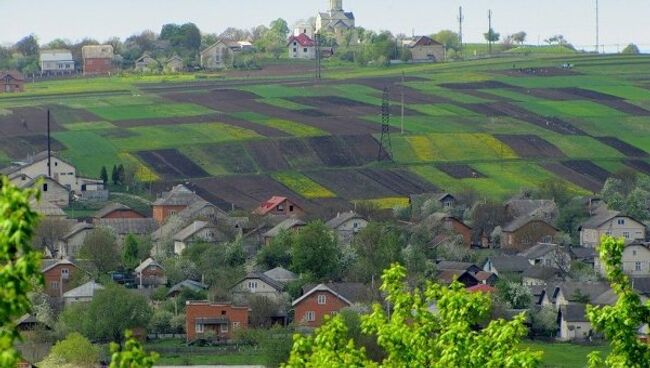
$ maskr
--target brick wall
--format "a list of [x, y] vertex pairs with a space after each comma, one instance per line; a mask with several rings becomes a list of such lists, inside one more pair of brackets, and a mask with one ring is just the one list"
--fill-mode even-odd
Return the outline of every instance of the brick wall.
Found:
[[186, 327], [187, 341], [189, 342], [201, 337], [202, 333], [196, 331], [197, 326], [196, 322], [198, 318], [224, 318], [228, 320], [227, 327], [227, 331], [222, 330], [221, 325], [203, 325], [204, 333], [210, 331], [220, 338], [227, 340], [231, 338], [234, 330], [239, 328], [244, 329], [248, 328], [249, 311], [249, 307], [237, 307], [227, 304], [216, 304], [202, 301], [198, 302], [188, 301], [186, 307]]
[[[331, 293], [326, 291], [318, 291], [310, 295], [295, 306], [295, 312], [294, 321], [301, 325], [311, 327], [319, 327], [323, 322], [324, 315], [331, 315], [348, 306], [348, 304]], [[310, 321], [306, 320], [307, 312], [314, 312], [314, 320]], [[325, 304], [318, 304], [319, 295], [325, 296]]]
[[183, 205], [172, 206], [166, 205], [155, 205], [153, 208], [153, 217], [156, 222], [160, 224], [164, 223], [170, 215], [177, 214], [187, 207]]
[[112, 63], [112, 59], [84, 59], [84, 74], [107, 74], [113, 71]]
[[[77, 270], [75, 266], [67, 264], [65, 265], [58, 265], [50, 269], [43, 274], [45, 282], [45, 287], [44, 289], [45, 293], [52, 297], [57, 298], [62, 297], [61, 288], [61, 281], [62, 283], [62, 288], [63, 294], [73, 288], [70, 287], [70, 281]], [[62, 277], [62, 273], [64, 273], [66, 269], [68, 274], [68, 279]]]
[[114, 218], [121, 219], [145, 218], [144, 217], [144, 216], [132, 210], [116, 210], [103, 217], [103, 218], [108, 219]]

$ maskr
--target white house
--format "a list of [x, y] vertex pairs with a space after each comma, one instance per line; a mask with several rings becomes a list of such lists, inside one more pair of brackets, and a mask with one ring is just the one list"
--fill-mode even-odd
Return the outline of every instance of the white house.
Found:
[[40, 66], [42, 74], [67, 74], [75, 72], [75, 63], [71, 53], [69, 50], [61, 49], [49, 49], [40, 51]]
[[32, 179], [28, 179], [25, 175], [21, 175], [16, 185], [21, 188], [33, 188], [39, 183], [39, 189], [41, 192], [41, 199], [60, 207], [68, 207], [70, 200], [70, 190], [55, 180], [44, 175], [40, 175]]
[[600, 244], [601, 237], [606, 235], [618, 238], [624, 238], [626, 243], [630, 243], [636, 240], [645, 240], [646, 234], [646, 228], [643, 223], [629, 216], [622, 215], [617, 211], [602, 210], [594, 216], [590, 218], [580, 226], [580, 242], [581, 246], [595, 248]]
[[203, 50], [200, 54], [200, 63], [202, 68], [209, 70], [223, 69], [227, 64], [232, 56], [232, 51], [228, 44], [220, 40]]
[[594, 332], [591, 324], [585, 314], [585, 304], [575, 303], [571, 303], [561, 307], [558, 313], [559, 329], [559, 334], [558, 339], [564, 341], [585, 340], [592, 336]]
[[60, 239], [58, 249], [59, 255], [65, 257], [76, 257], [81, 249], [88, 234], [94, 229], [94, 225], [85, 222], [81, 222], [72, 226], [72, 229]]
[[99, 290], [105, 289], [103, 286], [93, 281], [90, 281], [78, 287], [68, 291], [63, 294], [64, 305], [69, 305], [74, 303], [85, 302], [91, 302], [94, 297], [95, 293]]
[[284, 283], [277, 281], [262, 273], [253, 272], [248, 274], [232, 286], [231, 293], [235, 296], [243, 296], [253, 294], [265, 297], [275, 301], [288, 301], [288, 295], [284, 294], [283, 291], [285, 287]]
[[329, 228], [336, 232], [340, 244], [350, 244], [354, 235], [363, 229], [368, 226], [368, 221], [363, 217], [352, 211], [338, 214], [337, 216], [329, 220], [326, 224]]
[[[630, 276], [637, 277], [650, 276], [650, 243], [638, 242], [626, 244], [621, 257], [623, 272]], [[595, 269], [605, 276], [605, 271], [604, 266], [601, 262], [599, 257], [595, 257]]]
[[302, 33], [296, 36], [292, 35], [289, 39], [287, 44], [288, 50], [288, 57], [291, 59], [316, 59], [316, 42], [305, 33]]

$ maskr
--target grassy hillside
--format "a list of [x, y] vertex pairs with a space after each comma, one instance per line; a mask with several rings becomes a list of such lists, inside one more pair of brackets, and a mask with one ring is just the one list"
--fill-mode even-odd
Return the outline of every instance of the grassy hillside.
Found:
[[[0, 164], [19, 159], [45, 148], [45, 109], [50, 108], [54, 117], [54, 148], [78, 166], [83, 175], [98, 176], [101, 167], [124, 163], [136, 168], [140, 179], [167, 182], [190, 179], [210, 198], [246, 208], [272, 194], [294, 195], [308, 206], [338, 208], [360, 200], [381, 204], [402, 203], [409, 194], [438, 190], [459, 191], [468, 188], [479, 191], [485, 196], [500, 199], [545, 180], [563, 181], [576, 192], [596, 192], [610, 173], [628, 167], [647, 169], [650, 159], [650, 57], [579, 55], [548, 48], [511, 50], [511, 57], [439, 64], [408, 65], [386, 68], [345, 65], [327, 66], [320, 83], [307, 78], [309, 65], [303, 63], [297, 75], [289, 64], [285, 74], [242, 76], [238, 74], [123, 77], [66, 80], [28, 84], [24, 95], [0, 94]], [[387, 87], [391, 101], [392, 161], [377, 162], [381, 97]], [[404, 99], [404, 120], [400, 119], [402, 94]], [[574, 64], [573, 69], [561, 69], [563, 63]]]

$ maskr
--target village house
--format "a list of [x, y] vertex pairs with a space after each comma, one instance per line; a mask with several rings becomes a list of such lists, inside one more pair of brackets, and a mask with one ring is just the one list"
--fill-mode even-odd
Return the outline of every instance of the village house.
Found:
[[24, 92], [24, 83], [25, 81], [23, 76], [20, 72], [16, 71], [0, 71], [0, 93], [5, 93]]
[[522, 284], [527, 286], [538, 285], [545, 285], [553, 283], [562, 281], [562, 272], [557, 268], [538, 265], [534, 265], [526, 269], [522, 274]]
[[93, 221], [98, 222], [102, 219], [124, 219], [145, 218], [145, 216], [139, 212], [123, 204], [119, 203], [110, 203], [105, 206], [96, 212], [93, 216]]
[[609, 284], [605, 282], [592, 282], [566, 281], [556, 285], [551, 294], [550, 299], [557, 310], [562, 306], [572, 303], [583, 303], [603, 305], [607, 304], [611, 304], [611, 300], [608, 300], [612, 290]]
[[166, 295], [169, 298], [174, 298], [178, 296], [183, 290], [189, 290], [196, 293], [205, 291], [209, 288], [207, 285], [201, 282], [196, 281], [187, 279], [176, 284], [171, 287]]
[[230, 304], [225, 304], [211, 303], [207, 301], [186, 301], [186, 338], [188, 343], [203, 338], [213, 338], [218, 341], [226, 341], [230, 340], [235, 332], [240, 329], [247, 329], [248, 327], [250, 309], [246, 306], [234, 306]]
[[[219, 224], [224, 225], [238, 235], [242, 234], [242, 228], [238, 227], [239, 223], [235, 223], [234, 219], [228, 217], [228, 214], [216, 206], [197, 196], [189, 199], [191, 203], [179, 212], [174, 214], [174, 221], [166, 221], [158, 229], [151, 234], [152, 240], [158, 242], [164, 239], [172, 238], [179, 231], [188, 226], [193, 222], [199, 220], [207, 222], [213, 225]], [[220, 229], [223, 231], [225, 227], [221, 226]]]
[[274, 238], [279, 235], [283, 231], [296, 231], [306, 225], [305, 221], [292, 217], [283, 220], [275, 226], [263, 234], [264, 244], [267, 246], [269, 246]]
[[368, 220], [353, 211], [349, 211], [351, 212], [337, 213], [337, 216], [327, 221], [326, 226], [327, 226], [336, 233], [339, 244], [345, 245], [349, 245], [356, 234], [368, 226]]
[[157, 60], [152, 57], [147, 53], [145, 53], [139, 58], [135, 60], [135, 65], [134, 70], [137, 72], [150, 72], [158, 70], [159, 66], [160, 66]]
[[234, 284], [230, 290], [234, 298], [238, 298], [240, 300], [244, 300], [247, 295], [255, 295], [265, 297], [275, 302], [283, 302], [288, 295], [284, 294], [285, 284], [281, 282], [277, 281], [262, 273], [256, 272], [251, 272]]
[[460, 282], [466, 287], [470, 287], [482, 284], [495, 285], [499, 278], [494, 273], [485, 271], [479, 267], [472, 263], [466, 262], [444, 261], [438, 261], [436, 264], [436, 268], [437, 272], [434, 278], [439, 282], [448, 285], [456, 281]]
[[276, 216], [288, 216], [301, 217], [305, 214], [302, 208], [297, 204], [291, 200], [286, 197], [278, 196], [273, 196], [268, 200], [264, 202], [257, 208], [253, 212], [253, 214], [261, 216], [273, 215]]
[[542, 219], [547, 222], [553, 223], [559, 214], [559, 211], [557, 205], [554, 200], [538, 199], [540, 200], [526, 199], [510, 199], [505, 204], [504, 208], [507, 214], [512, 218], [518, 218], [527, 216]]
[[47, 201], [41, 200], [37, 201], [33, 200], [30, 203], [30, 208], [41, 216], [53, 219], [58, 219], [62, 220], [67, 218], [67, 214], [59, 207]]
[[298, 279], [298, 275], [282, 267], [279, 266], [263, 273], [265, 275], [278, 282], [285, 284], [285, 285]]
[[531, 265], [538, 265], [547, 267], [566, 268], [571, 264], [571, 257], [566, 248], [563, 247], [556, 244], [548, 243], [539, 243], [534, 246], [518, 254], [519, 255], [527, 258]]
[[41, 74], [46, 75], [54, 75], [71, 74], [75, 72], [75, 63], [72, 54], [69, 50], [61, 49], [48, 49], [44, 50], [40, 50], [40, 64]]
[[104, 286], [93, 281], [90, 281], [76, 288], [70, 290], [64, 293], [63, 296], [64, 303], [66, 306], [71, 304], [78, 303], [87, 303], [92, 301], [97, 291], [104, 289]]
[[311, 60], [316, 58], [316, 42], [308, 36], [303, 33], [298, 35], [292, 35], [289, 39], [287, 44], [288, 50], [288, 57], [291, 59], [306, 59]]
[[509, 256], [505, 255], [503, 256], [491, 256], [487, 258], [483, 266], [484, 271], [493, 273], [498, 276], [511, 274], [518, 275], [522, 275], [524, 271], [532, 266], [526, 257], [520, 256]]
[[[629, 276], [636, 277], [650, 276], [650, 242], [634, 242], [625, 245], [621, 259], [623, 272]], [[595, 268], [601, 275], [605, 276], [606, 274], [605, 268], [599, 257], [595, 257]]]
[[463, 245], [469, 249], [472, 245], [472, 228], [467, 225], [461, 220], [454, 216], [442, 212], [438, 212], [431, 215], [431, 217], [436, 223], [440, 224], [443, 229], [450, 233], [455, 234], [461, 235], [463, 239]]
[[196, 201], [203, 201], [203, 199], [184, 185], [180, 184], [175, 186], [168, 192], [163, 192], [157, 200], [153, 202], [153, 217], [158, 224], [163, 224], [170, 216], [175, 215], [182, 211]]
[[185, 64], [183, 60], [183, 59], [176, 55], [171, 57], [166, 61], [165, 66], [165, 70], [168, 72], [175, 73], [183, 71], [185, 68]]
[[600, 210], [593, 216], [583, 223], [580, 227], [580, 245], [584, 247], [596, 248], [602, 237], [606, 235], [618, 238], [624, 238], [627, 244], [636, 240], [645, 240], [646, 236], [646, 228], [643, 223], [629, 216], [622, 215], [619, 211]]
[[551, 243], [556, 235], [559, 231], [556, 227], [547, 222], [541, 218], [530, 216], [525, 216], [516, 218], [502, 227], [501, 242], [501, 248], [508, 250], [516, 250], [521, 251], [529, 248], [538, 243]]
[[167, 280], [164, 269], [161, 265], [152, 258], [148, 258], [135, 268], [136, 281], [139, 288], [154, 288], [166, 284]]
[[40, 181], [39, 188], [41, 192], [41, 199], [60, 207], [68, 207], [70, 202], [70, 190], [57, 181], [44, 175], [40, 175], [34, 178], [20, 181], [17, 186], [22, 189], [35, 187]]
[[319, 12], [316, 17], [316, 32], [321, 33], [330, 32], [339, 34], [343, 31], [355, 28], [355, 18], [353, 12], [345, 12], [343, 8], [343, 0], [330, 0], [330, 9], [326, 12]]
[[295, 312], [294, 317], [294, 321], [302, 326], [315, 328], [320, 326], [323, 322], [324, 316], [333, 314], [346, 307], [352, 306], [356, 304], [367, 303], [370, 299], [370, 294], [368, 288], [364, 285], [360, 283], [326, 283], [328, 284], [309, 285], [303, 286], [303, 294], [292, 303]]
[[148, 236], [157, 229], [157, 224], [154, 219], [150, 218], [104, 218], [96, 220], [95, 224], [96, 226], [105, 228], [111, 231], [116, 238], [118, 245], [122, 245], [125, 239], [128, 235], [139, 236]]
[[43, 274], [44, 282], [44, 292], [52, 298], [61, 298], [63, 294], [71, 289], [70, 282], [73, 276], [77, 272], [81, 272], [75, 264], [69, 260], [65, 259], [55, 260], [57, 259], [48, 259], [42, 261], [41, 273]]
[[66, 235], [63, 235], [58, 243], [58, 255], [64, 257], [74, 257], [78, 256], [80, 250], [83, 245], [86, 238], [89, 233], [94, 230], [94, 225], [84, 222], [80, 222], [73, 225]]
[[113, 63], [114, 53], [113, 46], [109, 45], [87, 45], [82, 47], [83, 75], [96, 75], [109, 74], [113, 72]]
[[440, 62], [446, 60], [444, 46], [440, 43], [426, 36], [419, 36], [412, 39], [403, 41], [403, 44], [406, 49], [410, 51], [411, 55], [411, 60], [414, 62]]
[[222, 69], [229, 65], [232, 61], [233, 52], [227, 43], [221, 40], [219, 40], [205, 49], [200, 53], [200, 63], [201, 67], [207, 70], [213, 70]]
[[559, 334], [558, 339], [562, 341], [571, 341], [586, 340], [595, 335], [591, 324], [586, 316], [586, 305], [582, 303], [571, 303], [562, 306], [558, 312], [559, 330]]
[[196, 220], [192, 223], [175, 234], [173, 238], [174, 244], [174, 254], [181, 255], [183, 251], [193, 244], [200, 243], [215, 243], [222, 242], [227, 240], [226, 236], [217, 228], [217, 226], [205, 221]]

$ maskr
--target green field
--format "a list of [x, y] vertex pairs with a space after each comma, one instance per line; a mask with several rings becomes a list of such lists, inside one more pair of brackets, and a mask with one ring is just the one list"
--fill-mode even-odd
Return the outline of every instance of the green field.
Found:
[[332, 198], [337, 196], [334, 193], [302, 174], [297, 172], [278, 172], [272, 175], [274, 179], [308, 199], [321, 198]]
[[543, 351], [542, 367], [547, 368], [583, 368], [587, 367], [588, 359], [588, 354], [594, 351], [598, 351], [605, 355], [611, 350], [608, 346], [588, 346], [565, 343], [553, 343], [527, 342], [522, 345], [534, 351]]
[[162, 103], [150, 105], [135, 105], [113, 106], [88, 108], [89, 111], [108, 121], [116, 121], [138, 119], [146, 119], [185, 116], [192, 116], [205, 115], [215, 112], [197, 105], [187, 104]]

